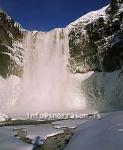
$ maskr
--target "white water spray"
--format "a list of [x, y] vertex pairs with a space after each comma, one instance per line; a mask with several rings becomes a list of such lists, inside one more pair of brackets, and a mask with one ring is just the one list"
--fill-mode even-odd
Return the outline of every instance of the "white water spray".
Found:
[[122, 77], [119, 78], [119, 72], [108, 74], [110, 73], [105, 73], [108, 75], [102, 75], [102, 73], [98, 73], [90, 72], [83, 74], [73, 74], [69, 71], [68, 67], [69, 63], [69, 45], [68, 34], [66, 29], [56, 29], [47, 33], [43, 32], [27, 32], [24, 42], [24, 70], [23, 77], [20, 81], [16, 76], [10, 76], [7, 80], [0, 78], [0, 100], [1, 104], [0, 107], [0, 111], [10, 115], [19, 116], [24, 117], [26, 113], [45, 112], [67, 112], [80, 111], [87, 112], [91, 111], [89, 106], [96, 105], [103, 109], [112, 99], [117, 100], [116, 96], [119, 95], [118, 100], [122, 100], [122, 89], [123, 85], [118, 83], [122, 83]]
[[81, 100], [80, 83], [75, 77], [68, 72], [67, 63], [68, 65], [68, 50], [69, 52], [68, 36], [67, 31], [64, 29], [56, 29], [46, 33], [44, 32], [31, 32], [27, 33], [24, 43], [25, 50], [24, 65], [24, 72], [22, 82], [22, 91], [20, 95], [18, 103], [17, 110], [25, 112], [58, 112], [71, 111], [81, 109], [85, 105], [83, 101]]

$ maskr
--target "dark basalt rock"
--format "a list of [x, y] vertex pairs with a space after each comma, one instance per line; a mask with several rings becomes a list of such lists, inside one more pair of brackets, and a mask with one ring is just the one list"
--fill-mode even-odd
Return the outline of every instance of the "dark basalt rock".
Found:
[[121, 3], [122, 5], [123, 1], [123, 0], [111, 0], [111, 2], [110, 6], [108, 10], [108, 13], [113, 15], [118, 12], [118, 10], [120, 6]]
[[[12, 74], [14, 75], [21, 76], [22, 74], [22, 66], [18, 65], [14, 58], [17, 57], [21, 58], [20, 57], [22, 56], [22, 53], [21, 50], [19, 55], [19, 48], [14, 47], [14, 44], [12, 43], [21, 43], [23, 38], [23, 34], [20, 28], [21, 28], [19, 24], [18, 24], [5, 13], [4, 12], [0, 10], [0, 75], [5, 78], [10, 75]], [[20, 59], [18, 60], [21, 62], [24, 60]]]
[[[71, 29], [69, 33], [69, 40], [70, 56], [69, 60], [70, 64], [70, 68], [73, 73], [78, 73], [76, 72], [82, 73], [94, 70], [94, 71], [105, 72], [110, 72], [121, 69], [123, 58], [122, 49], [123, 51], [123, 10], [120, 10], [123, 0], [112, 0], [110, 5], [109, 6], [105, 11], [106, 11], [106, 17], [100, 16], [94, 20], [89, 23], [86, 24], [81, 21], [79, 22], [72, 28]], [[13, 43], [21, 43], [23, 38], [23, 34], [21, 28], [21, 26], [15, 22], [12, 18], [8, 17], [8, 15], [2, 11], [0, 11], [0, 75], [1, 75], [5, 78], [10, 75], [13, 74], [18, 76], [22, 76], [23, 70], [23, 66], [17, 63], [14, 58], [16, 57], [21, 62], [19, 63], [23, 63], [23, 49], [22, 47], [18, 47], [18, 44], [14, 45]], [[13, 51], [11, 51], [15, 48], [17, 50]], [[84, 30], [86, 33], [81, 32]]]
[[[86, 72], [94, 70], [97, 71], [101, 71], [110, 72], [121, 69], [123, 58], [123, 21], [123, 9], [122, 11], [120, 10], [119, 12], [120, 7], [123, 2], [122, 0], [112, 0], [111, 4], [110, 5], [106, 10], [106, 17], [100, 17], [89, 23], [83, 25], [82, 21], [78, 22], [71, 30], [69, 34], [70, 60], [70, 66], [71, 70], [75, 73], [80, 72]], [[86, 31], [86, 35], [82, 33], [83, 30]]]

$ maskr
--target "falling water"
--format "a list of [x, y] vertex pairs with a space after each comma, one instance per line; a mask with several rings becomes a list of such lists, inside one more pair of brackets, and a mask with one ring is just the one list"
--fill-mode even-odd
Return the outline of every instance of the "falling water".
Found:
[[42, 112], [46, 111], [59, 112], [76, 110], [81, 108], [85, 105], [83, 104], [82, 103], [80, 96], [81, 98], [80, 88], [78, 88], [79, 84], [78, 79], [73, 80], [74, 76], [72, 76], [69, 72], [67, 67], [69, 54], [68, 56], [68, 52], [69, 49], [68, 44], [68, 35], [66, 30], [64, 29], [56, 29], [49, 32], [28, 32], [26, 35], [24, 43], [25, 50], [24, 65], [24, 72], [22, 82], [22, 88], [21, 86], [22, 91], [19, 98], [18, 106], [16, 107], [24, 112]]
[[68, 112], [79, 111], [90, 112], [90, 106], [95, 108], [98, 106], [97, 108], [105, 109], [109, 103], [113, 103], [114, 106], [117, 98], [121, 102], [123, 95], [122, 91], [123, 87], [122, 82], [122, 77], [119, 78], [119, 72], [107, 73], [103, 74], [99, 73], [90, 72], [82, 74], [74, 74], [70, 72], [69, 67], [69, 45], [68, 34], [66, 29], [56, 29], [46, 33], [44, 32], [29, 32], [25, 35], [24, 44], [24, 66], [23, 77], [21, 80], [15, 76], [11, 76], [6, 80], [0, 77], [0, 100], [1, 104], [0, 107], [0, 111], [1, 111], [10, 115], [16, 115], [23, 116], [27, 113], [48, 112]]

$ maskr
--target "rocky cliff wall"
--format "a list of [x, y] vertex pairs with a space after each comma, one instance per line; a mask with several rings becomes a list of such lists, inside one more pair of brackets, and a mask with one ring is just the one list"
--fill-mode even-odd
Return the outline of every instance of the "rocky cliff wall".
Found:
[[20, 76], [22, 75], [22, 71], [23, 55], [23, 48], [22, 44], [23, 36], [23, 32], [21, 26], [17, 23], [5, 13], [1, 10], [0, 11], [0, 75], [5, 78], [11, 74], [15, 75]]

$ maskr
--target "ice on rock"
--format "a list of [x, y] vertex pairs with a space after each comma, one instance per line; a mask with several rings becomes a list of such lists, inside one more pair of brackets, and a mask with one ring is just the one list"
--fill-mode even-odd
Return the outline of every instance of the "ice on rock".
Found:
[[103, 8], [96, 11], [89, 12], [89, 13], [81, 17], [75, 21], [69, 24], [67, 27], [70, 28], [74, 27], [76, 25], [81, 22], [84, 24], [82, 25], [86, 25], [92, 22], [93, 21], [94, 21], [100, 17], [106, 18], [106, 10], [109, 6], [110, 5], [103, 7]]

